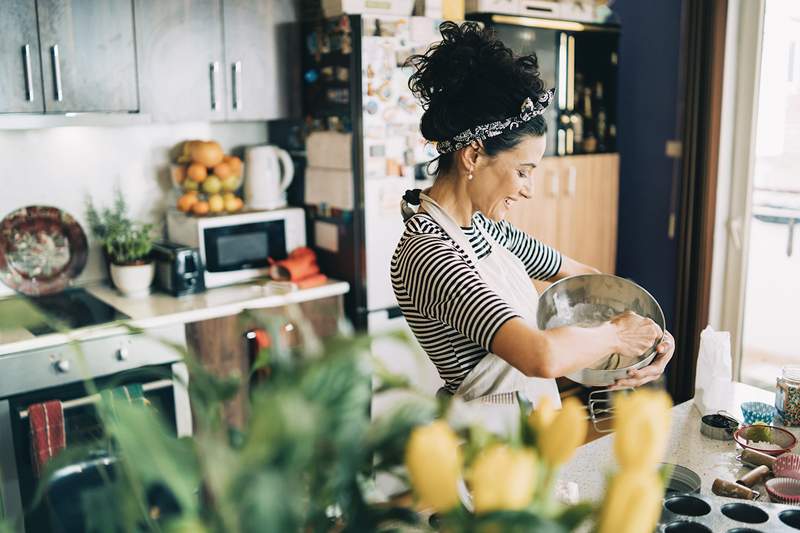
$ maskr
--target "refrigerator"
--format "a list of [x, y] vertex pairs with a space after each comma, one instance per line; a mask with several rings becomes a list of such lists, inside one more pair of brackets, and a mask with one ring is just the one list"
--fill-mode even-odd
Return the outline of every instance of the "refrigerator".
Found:
[[305, 24], [303, 28], [302, 108], [305, 140], [305, 161], [301, 162], [303, 201], [308, 213], [308, 241], [316, 250], [322, 270], [330, 276], [348, 281], [352, 288], [345, 301], [346, 313], [356, 329], [373, 333], [403, 322], [390, 282], [390, 260], [404, 229], [400, 208], [401, 197], [407, 189], [424, 188], [431, 184], [426, 164], [437, 155], [433, 147], [425, 143], [419, 132], [419, 122], [422, 112], [407, 85], [411, 71], [402, 65], [411, 54], [424, 52], [437, 39], [440, 20], [430, 18], [357, 15], [344, 15]]

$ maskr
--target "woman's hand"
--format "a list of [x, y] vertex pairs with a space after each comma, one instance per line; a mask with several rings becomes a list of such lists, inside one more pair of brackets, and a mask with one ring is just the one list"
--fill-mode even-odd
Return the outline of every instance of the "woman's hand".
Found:
[[675, 349], [675, 342], [673, 337], [668, 331], [664, 331], [664, 338], [657, 348], [657, 355], [651, 364], [643, 368], [636, 370], [629, 370], [627, 378], [616, 381], [611, 389], [638, 387], [644, 384], [658, 379], [663, 373], [667, 365], [673, 356]]
[[661, 328], [651, 319], [640, 316], [635, 313], [628, 311], [618, 316], [611, 320], [611, 324], [615, 327], [618, 339], [617, 352], [623, 356], [628, 357], [636, 357], [641, 355], [648, 351], [662, 334]]

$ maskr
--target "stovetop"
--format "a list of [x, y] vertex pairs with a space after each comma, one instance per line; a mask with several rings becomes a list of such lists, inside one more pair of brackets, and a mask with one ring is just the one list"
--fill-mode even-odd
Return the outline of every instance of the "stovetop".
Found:
[[81, 288], [70, 288], [56, 294], [34, 297], [29, 297], [21, 295], [0, 299], [0, 338], [16, 336], [20, 337], [45, 335], [61, 331], [99, 325], [124, 319], [129, 317]]

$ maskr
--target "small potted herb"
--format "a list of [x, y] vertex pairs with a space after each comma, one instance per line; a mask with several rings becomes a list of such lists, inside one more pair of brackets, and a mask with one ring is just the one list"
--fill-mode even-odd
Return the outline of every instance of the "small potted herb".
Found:
[[153, 241], [153, 225], [137, 222], [130, 219], [127, 213], [127, 206], [121, 193], [117, 188], [113, 207], [100, 210], [96, 209], [90, 199], [87, 203], [87, 216], [93, 236], [101, 243], [106, 258], [110, 265], [110, 275], [114, 285], [122, 293], [129, 296], [136, 296], [148, 293], [154, 277], [154, 266], [150, 257]]

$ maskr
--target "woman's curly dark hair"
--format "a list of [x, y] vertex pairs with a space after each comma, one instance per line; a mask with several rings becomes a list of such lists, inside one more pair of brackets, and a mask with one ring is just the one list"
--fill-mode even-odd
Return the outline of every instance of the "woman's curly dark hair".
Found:
[[[460, 25], [449, 20], [440, 25], [442, 40], [432, 45], [425, 54], [411, 56], [405, 64], [415, 68], [408, 85], [425, 110], [419, 126], [423, 137], [430, 141], [442, 141], [475, 126], [507, 118], [518, 113], [525, 98], [534, 97], [546, 89], [539, 73], [536, 54], [517, 56], [490, 31], [473, 22], [465, 22]], [[512, 148], [529, 135], [539, 136], [546, 134], [546, 122], [542, 116], [537, 116], [521, 127], [484, 141], [485, 152], [490, 156]], [[447, 172], [452, 166], [455, 156], [449, 152], [438, 158], [438, 173]]]

